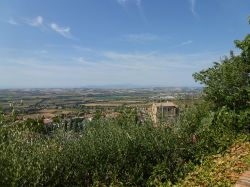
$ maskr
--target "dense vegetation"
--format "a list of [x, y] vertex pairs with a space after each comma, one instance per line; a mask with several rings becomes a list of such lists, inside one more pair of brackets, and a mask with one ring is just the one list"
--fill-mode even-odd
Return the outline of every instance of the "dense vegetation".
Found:
[[250, 165], [250, 142], [248, 141], [243, 136], [238, 140], [224, 152], [222, 153], [210, 156], [202, 163], [199, 165], [195, 166], [194, 170], [191, 172], [182, 180], [175, 186], [177, 187], [203, 186], [217, 186], [230, 187], [234, 185], [239, 179], [240, 175], [248, 169]]
[[205, 85], [203, 100], [182, 112], [175, 123], [166, 126], [159, 124], [155, 128], [150, 120], [141, 123], [136, 114], [136, 109], [125, 109], [117, 119], [104, 119], [99, 115], [91, 122], [87, 123], [82, 131], [77, 132], [58, 129], [51, 134], [47, 134], [41, 122], [37, 121], [14, 122], [13, 118], [0, 114], [0, 186], [98, 186], [102, 185], [113, 186], [156, 186], [161, 184], [170, 185], [177, 182], [197, 165], [201, 164], [206, 156], [221, 152], [231, 145], [238, 136], [249, 133], [250, 115], [249, 105], [250, 97], [250, 34], [242, 41], [236, 41], [236, 46], [241, 49], [241, 54], [236, 56], [232, 54], [219, 63], [215, 63], [213, 67], [195, 74], [194, 79]]

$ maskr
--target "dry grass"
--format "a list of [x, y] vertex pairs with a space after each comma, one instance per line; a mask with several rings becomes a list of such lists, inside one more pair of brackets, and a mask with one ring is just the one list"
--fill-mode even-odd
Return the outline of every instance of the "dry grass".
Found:
[[242, 173], [247, 170], [250, 166], [250, 142], [248, 141], [242, 142], [244, 141], [239, 141], [232, 146], [223, 154], [216, 155], [209, 158], [192, 172], [180, 183], [175, 186], [197, 186], [201, 187], [220, 186], [231, 186], [236, 183]]

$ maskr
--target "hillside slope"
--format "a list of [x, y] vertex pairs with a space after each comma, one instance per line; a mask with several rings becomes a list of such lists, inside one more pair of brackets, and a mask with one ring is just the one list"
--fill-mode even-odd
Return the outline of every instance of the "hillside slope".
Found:
[[192, 172], [182, 181], [176, 185], [176, 187], [187, 186], [200, 186], [204, 187], [217, 186], [233, 186], [239, 178], [242, 173], [247, 170], [250, 166], [250, 142], [245, 139], [241, 139], [232, 145], [226, 152], [222, 154], [218, 154], [210, 157], [201, 164], [201, 165], [196, 167], [193, 172]]

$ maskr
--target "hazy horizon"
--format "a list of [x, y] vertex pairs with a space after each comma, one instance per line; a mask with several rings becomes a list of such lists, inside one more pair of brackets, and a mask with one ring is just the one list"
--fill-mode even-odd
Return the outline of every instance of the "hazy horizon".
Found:
[[219, 61], [223, 56], [228, 55], [230, 50], [235, 50], [233, 40], [242, 39], [249, 31], [247, 20], [249, 13], [250, 1], [240, 0], [211, 0], [207, 1], [195, 0], [182, 0], [178, 1], [168, 0], [151, 1], [147, 0], [107, 0], [103, 1], [93, 0], [77, 1], [43, 0], [34, 1], [24, 0], [1, 0], [0, 5], [0, 26], [1, 30], [0, 41], [0, 88], [77, 88], [92, 85], [96, 86], [119, 85], [136, 85], [142, 87], [162, 86], [167, 87], [200, 87], [192, 78], [193, 73], [211, 66], [214, 61]]
[[90, 85], [75, 87], [69, 87], [71, 86], [65, 87], [0, 87], [0, 90], [4, 90], [13, 89], [13, 90], [18, 89], [22, 90], [23, 89], [139, 89], [144, 88], [148, 89], [153, 88], [201, 88], [199, 89], [204, 88], [200, 85], [196, 86], [173, 86], [155, 85], [138, 85], [128, 84], [124, 84], [122, 85]]

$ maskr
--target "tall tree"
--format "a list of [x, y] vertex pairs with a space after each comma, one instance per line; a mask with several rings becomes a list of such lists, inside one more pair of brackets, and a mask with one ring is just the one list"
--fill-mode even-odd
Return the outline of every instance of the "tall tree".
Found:
[[[235, 44], [241, 51], [240, 55], [235, 56], [232, 51], [229, 57], [227, 57], [219, 63], [215, 61], [213, 67], [209, 68], [198, 73], [193, 74], [195, 81], [199, 82], [204, 85], [204, 96], [205, 100], [212, 102], [216, 108], [220, 107], [225, 106], [231, 109], [236, 110], [245, 108], [249, 106], [250, 98], [250, 34], [248, 34], [243, 41], [237, 40], [236, 39]], [[249, 23], [250, 25], [250, 18]]]

